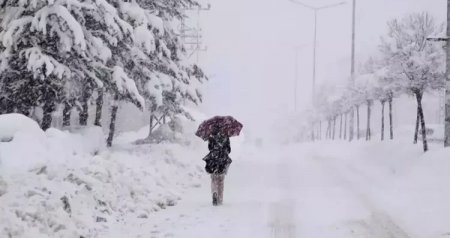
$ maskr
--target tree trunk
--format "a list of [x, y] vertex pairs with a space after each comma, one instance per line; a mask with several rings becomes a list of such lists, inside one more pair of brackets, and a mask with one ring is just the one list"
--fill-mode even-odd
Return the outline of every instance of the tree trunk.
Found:
[[6, 99], [0, 97], [0, 115], [4, 114], [6, 110], [5, 110], [6, 108], [6, 104], [5, 106], [6, 100]]
[[340, 125], [339, 138], [342, 139], [342, 132], [343, 120], [343, 116], [344, 115], [340, 114]]
[[333, 141], [336, 137], [335, 138], [336, 135], [336, 117], [333, 117]]
[[156, 110], [151, 110], [150, 112], [149, 127], [149, 133], [148, 137], [150, 138], [152, 134], [153, 130], [154, 122], [154, 111]]
[[113, 103], [111, 111], [110, 129], [109, 134], [107, 140], [107, 146], [110, 147], [112, 146], [113, 138], [114, 138], [115, 128], [117, 114], [118, 108], [118, 102], [116, 100]]
[[382, 142], [384, 140], [385, 124], [385, 102], [383, 99], [381, 102], [382, 107], [381, 118], [381, 138]]
[[360, 112], [359, 108], [360, 109], [359, 105], [356, 106], [357, 118], [357, 139], [359, 140], [361, 136], [360, 135]]
[[392, 109], [393, 99], [391, 98], [389, 98], [389, 114], [390, 130], [390, 139], [392, 140], [394, 139], [393, 126], [393, 114]]
[[50, 128], [51, 127], [52, 119], [52, 113], [54, 110], [54, 102], [50, 101], [46, 101], [43, 107], [43, 117], [41, 125], [42, 130], [44, 130], [44, 131]]
[[97, 126], [101, 127], [102, 112], [103, 104], [103, 95], [104, 95], [102, 90], [98, 90], [98, 93], [96, 101], [96, 109], [95, 120], [94, 125]]
[[65, 103], [64, 101], [63, 116], [63, 127], [67, 127], [70, 126], [71, 120], [71, 113], [72, 107], [70, 103], [66, 101]]
[[367, 122], [366, 135], [366, 139], [368, 142], [371, 138], [371, 128], [370, 124], [371, 120], [371, 101], [368, 101], [367, 104]]
[[318, 125], [314, 128], [316, 128], [315, 132], [316, 134], [315, 133], [315, 138], [318, 140], [320, 140], [319, 134], [320, 135], [319, 123], [317, 121], [316, 125]]
[[416, 123], [414, 137], [413, 143], [416, 144], [417, 144], [418, 140], [418, 135], [420, 123], [420, 118], [419, 107], [418, 105], [417, 110]]
[[328, 139], [332, 139], [332, 121], [330, 118], [328, 121], [329, 129], [328, 134], [329, 132], [328, 136]]
[[89, 110], [88, 103], [88, 97], [87, 95], [83, 93], [82, 97], [81, 102], [80, 101], [82, 107], [79, 113], [79, 122], [80, 126], [87, 126], [88, 116], [88, 108]]
[[426, 128], [424, 116], [423, 111], [422, 103], [423, 93], [421, 92], [419, 93], [416, 94], [416, 95], [418, 106], [419, 117], [420, 117], [421, 130], [423, 145], [424, 152], [427, 152], [428, 150], [428, 146], [426, 134]]
[[349, 138], [348, 138], [350, 142], [354, 139], [354, 109], [352, 106], [350, 110], [349, 114], [350, 112], [349, 125]]
[[11, 100], [7, 99], [5, 103], [6, 106], [4, 107], [6, 107], [5, 110], [7, 114], [13, 113], [15, 108], [15, 106], [13, 102]]
[[349, 114], [345, 113], [344, 126], [344, 140], [348, 139], [347, 138], [347, 115]]
[[326, 137], [326, 139], [329, 139], [329, 136], [330, 124], [328, 120], [327, 122]]
[[320, 119], [319, 124], [319, 140], [322, 140], [322, 122]]

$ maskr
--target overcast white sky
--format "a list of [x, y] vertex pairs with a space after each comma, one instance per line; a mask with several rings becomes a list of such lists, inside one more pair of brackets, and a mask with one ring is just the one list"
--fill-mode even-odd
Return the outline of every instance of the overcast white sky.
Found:
[[[201, 58], [202, 63], [212, 77], [207, 87], [205, 105], [208, 114], [232, 114], [256, 129], [267, 127], [276, 116], [293, 112], [294, 90], [294, 49], [299, 46], [299, 94], [298, 103], [302, 109], [310, 103], [312, 70], [313, 12], [287, 0], [210, 0], [213, 9], [202, 14], [202, 25], [208, 50]], [[320, 12], [318, 20], [318, 42], [317, 77], [318, 83], [328, 80], [343, 81], [348, 78], [350, 69], [351, 23], [351, 14], [352, 0], [344, 0], [348, 4]], [[402, 16], [410, 12], [427, 11], [433, 14], [439, 21], [444, 21], [446, 14], [446, 0], [357, 0], [357, 60], [362, 60], [376, 50], [379, 39], [386, 29], [386, 23], [389, 19]], [[318, 6], [341, 1], [339, 0], [303, 0], [308, 4]]]

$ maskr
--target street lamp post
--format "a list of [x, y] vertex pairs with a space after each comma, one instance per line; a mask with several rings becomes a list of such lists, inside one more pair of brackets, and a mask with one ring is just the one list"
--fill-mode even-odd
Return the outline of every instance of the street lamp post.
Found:
[[447, 23], [446, 36], [438, 38], [427, 38], [427, 40], [432, 41], [436, 41], [445, 42], [446, 54], [446, 62], [445, 85], [445, 95], [444, 128], [444, 147], [450, 147], [450, 0], [447, 0]]
[[[356, 0], [353, 0], [352, 13], [352, 30], [351, 61], [351, 74], [350, 81], [351, 79], [351, 84], [354, 85], [355, 67], [355, 48], [356, 28]], [[354, 118], [355, 120], [354, 106], [351, 106], [350, 113], [350, 118], [349, 125], [350, 123], [349, 130], [349, 141], [351, 142], [354, 138]], [[359, 139], [359, 128], [357, 128], [357, 139]], [[359, 121], [358, 120], [357, 125], [359, 125]]]
[[294, 112], [297, 113], [297, 101], [298, 93], [297, 95], [298, 81], [298, 56], [299, 58], [298, 48], [295, 48], [295, 71], [294, 88]]
[[317, 16], [319, 11], [335, 7], [340, 6], [346, 3], [347, 2], [341, 2], [334, 4], [327, 5], [319, 7], [315, 7], [304, 3], [299, 1], [291, 0], [290, 1], [292, 2], [302, 6], [313, 11], [314, 11], [314, 31], [313, 52], [313, 69], [312, 90], [312, 98], [314, 103], [316, 84], [316, 75], [317, 47]]

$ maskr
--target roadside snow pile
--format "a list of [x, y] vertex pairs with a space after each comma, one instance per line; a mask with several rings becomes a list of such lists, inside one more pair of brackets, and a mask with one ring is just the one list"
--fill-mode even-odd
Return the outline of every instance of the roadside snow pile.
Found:
[[200, 186], [202, 171], [200, 156], [204, 154], [195, 148], [171, 144], [148, 146], [134, 146], [130, 145], [117, 147], [109, 151], [104, 149], [104, 138], [100, 128], [77, 129], [70, 132], [50, 129], [45, 132], [39, 130], [32, 132], [24, 128], [24, 137], [19, 133], [11, 133], [13, 139], [9, 142], [0, 142], [0, 237], [103, 237], [118, 224], [142, 222], [153, 212], [175, 205], [184, 191]]
[[29, 118], [18, 114], [8, 114], [4, 115], [0, 115], [0, 128], [7, 128], [2, 134], [2, 138], [9, 138], [0, 143], [0, 170], [1, 174], [15, 174], [28, 171], [45, 165], [50, 163], [56, 165], [78, 163], [79, 157], [81, 155], [88, 158], [93, 155], [104, 149], [104, 137], [101, 128], [97, 127], [74, 129], [72, 133], [52, 128], [45, 132], [40, 129], [36, 122]]
[[5, 114], [0, 116], [0, 141], [3, 142], [11, 141], [15, 135], [21, 136], [23, 134], [33, 134], [38, 136], [42, 136], [43, 132], [39, 126], [36, 122], [21, 114]]

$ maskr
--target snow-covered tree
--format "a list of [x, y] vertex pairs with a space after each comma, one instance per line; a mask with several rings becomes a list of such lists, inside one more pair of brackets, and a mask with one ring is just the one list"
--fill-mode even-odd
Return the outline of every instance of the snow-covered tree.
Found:
[[[62, 97], [62, 87], [67, 80], [78, 71], [70, 69], [71, 62], [82, 57], [72, 57], [76, 54], [82, 54], [86, 49], [86, 44], [80, 24], [74, 18], [62, 2], [51, 4], [46, 1], [42, 1], [30, 3], [26, 1], [3, 1], [0, 15], [2, 27], [0, 38], [2, 44], [0, 73], [2, 79], [3, 95], [10, 104], [8, 110], [28, 111], [39, 103], [43, 105], [44, 115], [42, 126], [46, 130], [50, 125], [52, 112], [55, 108], [56, 101]], [[30, 92], [29, 97], [25, 95]]]
[[367, 112], [366, 135], [366, 140], [371, 140], [372, 133], [371, 124], [371, 119], [373, 102], [377, 99], [375, 91], [375, 89], [377, 86], [377, 80], [374, 74], [363, 74], [356, 77], [354, 90], [359, 94], [360, 94], [362, 100], [364, 100], [364, 101], [367, 106]]
[[389, 136], [392, 141], [394, 139], [393, 124], [393, 103], [394, 97], [398, 96], [399, 94], [403, 93], [405, 85], [402, 84], [404, 81], [400, 79], [402, 77], [402, 73], [393, 71], [395, 72], [390, 71], [389, 65], [384, 61], [377, 59], [375, 67], [373, 71], [378, 81], [378, 85], [375, 92], [382, 105], [382, 141], [384, 138], [384, 105], [386, 101], [388, 103], [389, 111], [388, 113], [389, 117]]
[[[18, 105], [30, 107], [42, 105], [44, 113], [42, 124], [43, 129], [47, 129], [51, 123], [51, 114], [55, 110], [57, 102], [64, 102], [66, 106], [74, 106], [74, 101], [81, 103], [82, 107], [80, 121], [83, 125], [87, 119], [87, 100], [91, 95], [94, 88], [102, 88], [105, 84], [114, 85], [112, 74], [115, 64], [111, 60], [112, 53], [108, 46], [118, 45], [127, 36], [127, 25], [121, 20], [113, 7], [105, 1], [100, 0], [94, 1], [62, 0], [52, 1], [3, 1], [3, 7], [0, 14], [2, 27], [0, 37], [3, 49], [0, 57], [1, 63], [2, 86], [6, 88], [17, 88], [18, 82], [6, 80], [11, 77], [20, 78], [22, 82], [37, 100], [29, 100], [25, 104], [19, 101]], [[11, 95], [5, 95], [8, 97], [27, 98], [20, 94], [20, 90], [11, 90]], [[109, 77], [98, 77], [102, 74]]]
[[443, 87], [444, 55], [441, 45], [430, 43], [426, 39], [432, 35], [437, 35], [443, 31], [443, 27], [437, 25], [433, 17], [426, 13], [416, 13], [407, 16], [399, 20], [395, 19], [388, 23], [388, 34], [382, 40], [380, 47], [383, 59], [390, 67], [390, 71], [403, 75], [400, 79], [404, 81], [405, 89], [415, 97], [417, 102], [417, 130], [420, 122], [424, 151], [428, 150], [426, 135], [426, 128], [422, 105], [423, 96], [425, 91]]
[[53, 112], [58, 104], [63, 104], [63, 125], [68, 126], [70, 122], [70, 114], [73, 107], [78, 108], [80, 125], [87, 125], [88, 109], [94, 95], [96, 107], [95, 124], [101, 125], [101, 113], [105, 94], [109, 94], [108, 99], [112, 99], [110, 133], [108, 144], [112, 141], [119, 101], [130, 101], [140, 108], [146, 108], [163, 113], [172, 118], [181, 114], [191, 118], [182, 106], [187, 102], [200, 103], [202, 99], [200, 87], [207, 78], [201, 69], [185, 59], [186, 52], [178, 38], [177, 23], [187, 17], [182, 13], [187, 6], [199, 6], [196, 2], [188, 0], [177, 1], [171, 0], [134, 0], [130, 1], [112, 0], [26, 0], [22, 1], [2, 0], [0, 12], [0, 86], [3, 92], [0, 98], [1, 113], [16, 111], [27, 115], [33, 107], [42, 107], [44, 112], [42, 126], [45, 130], [50, 126]]
[[[322, 120], [327, 122], [327, 127], [325, 135], [329, 139], [336, 139], [336, 121], [339, 115], [341, 114], [344, 107], [340, 100], [341, 94], [341, 88], [333, 84], [326, 83], [319, 85], [319, 89], [317, 92], [315, 103], [315, 117], [319, 120], [318, 124], [320, 125], [322, 124]], [[320, 136], [317, 137], [320, 138]]]
[[202, 96], [199, 87], [206, 80], [206, 76], [199, 67], [195, 65], [191, 65], [185, 57], [186, 53], [176, 31], [176, 27], [181, 19], [187, 16], [183, 16], [183, 8], [198, 5], [192, 1], [129, 1], [118, 3], [119, 8], [125, 20], [131, 24], [134, 30], [135, 40], [135, 44], [132, 51], [132, 62], [128, 63], [128, 68], [137, 82], [138, 87], [147, 102], [148, 108], [152, 114], [161, 114], [173, 119], [178, 115], [183, 115], [190, 119], [192, 117], [183, 109], [183, 103], [187, 100], [197, 104], [202, 101]]

